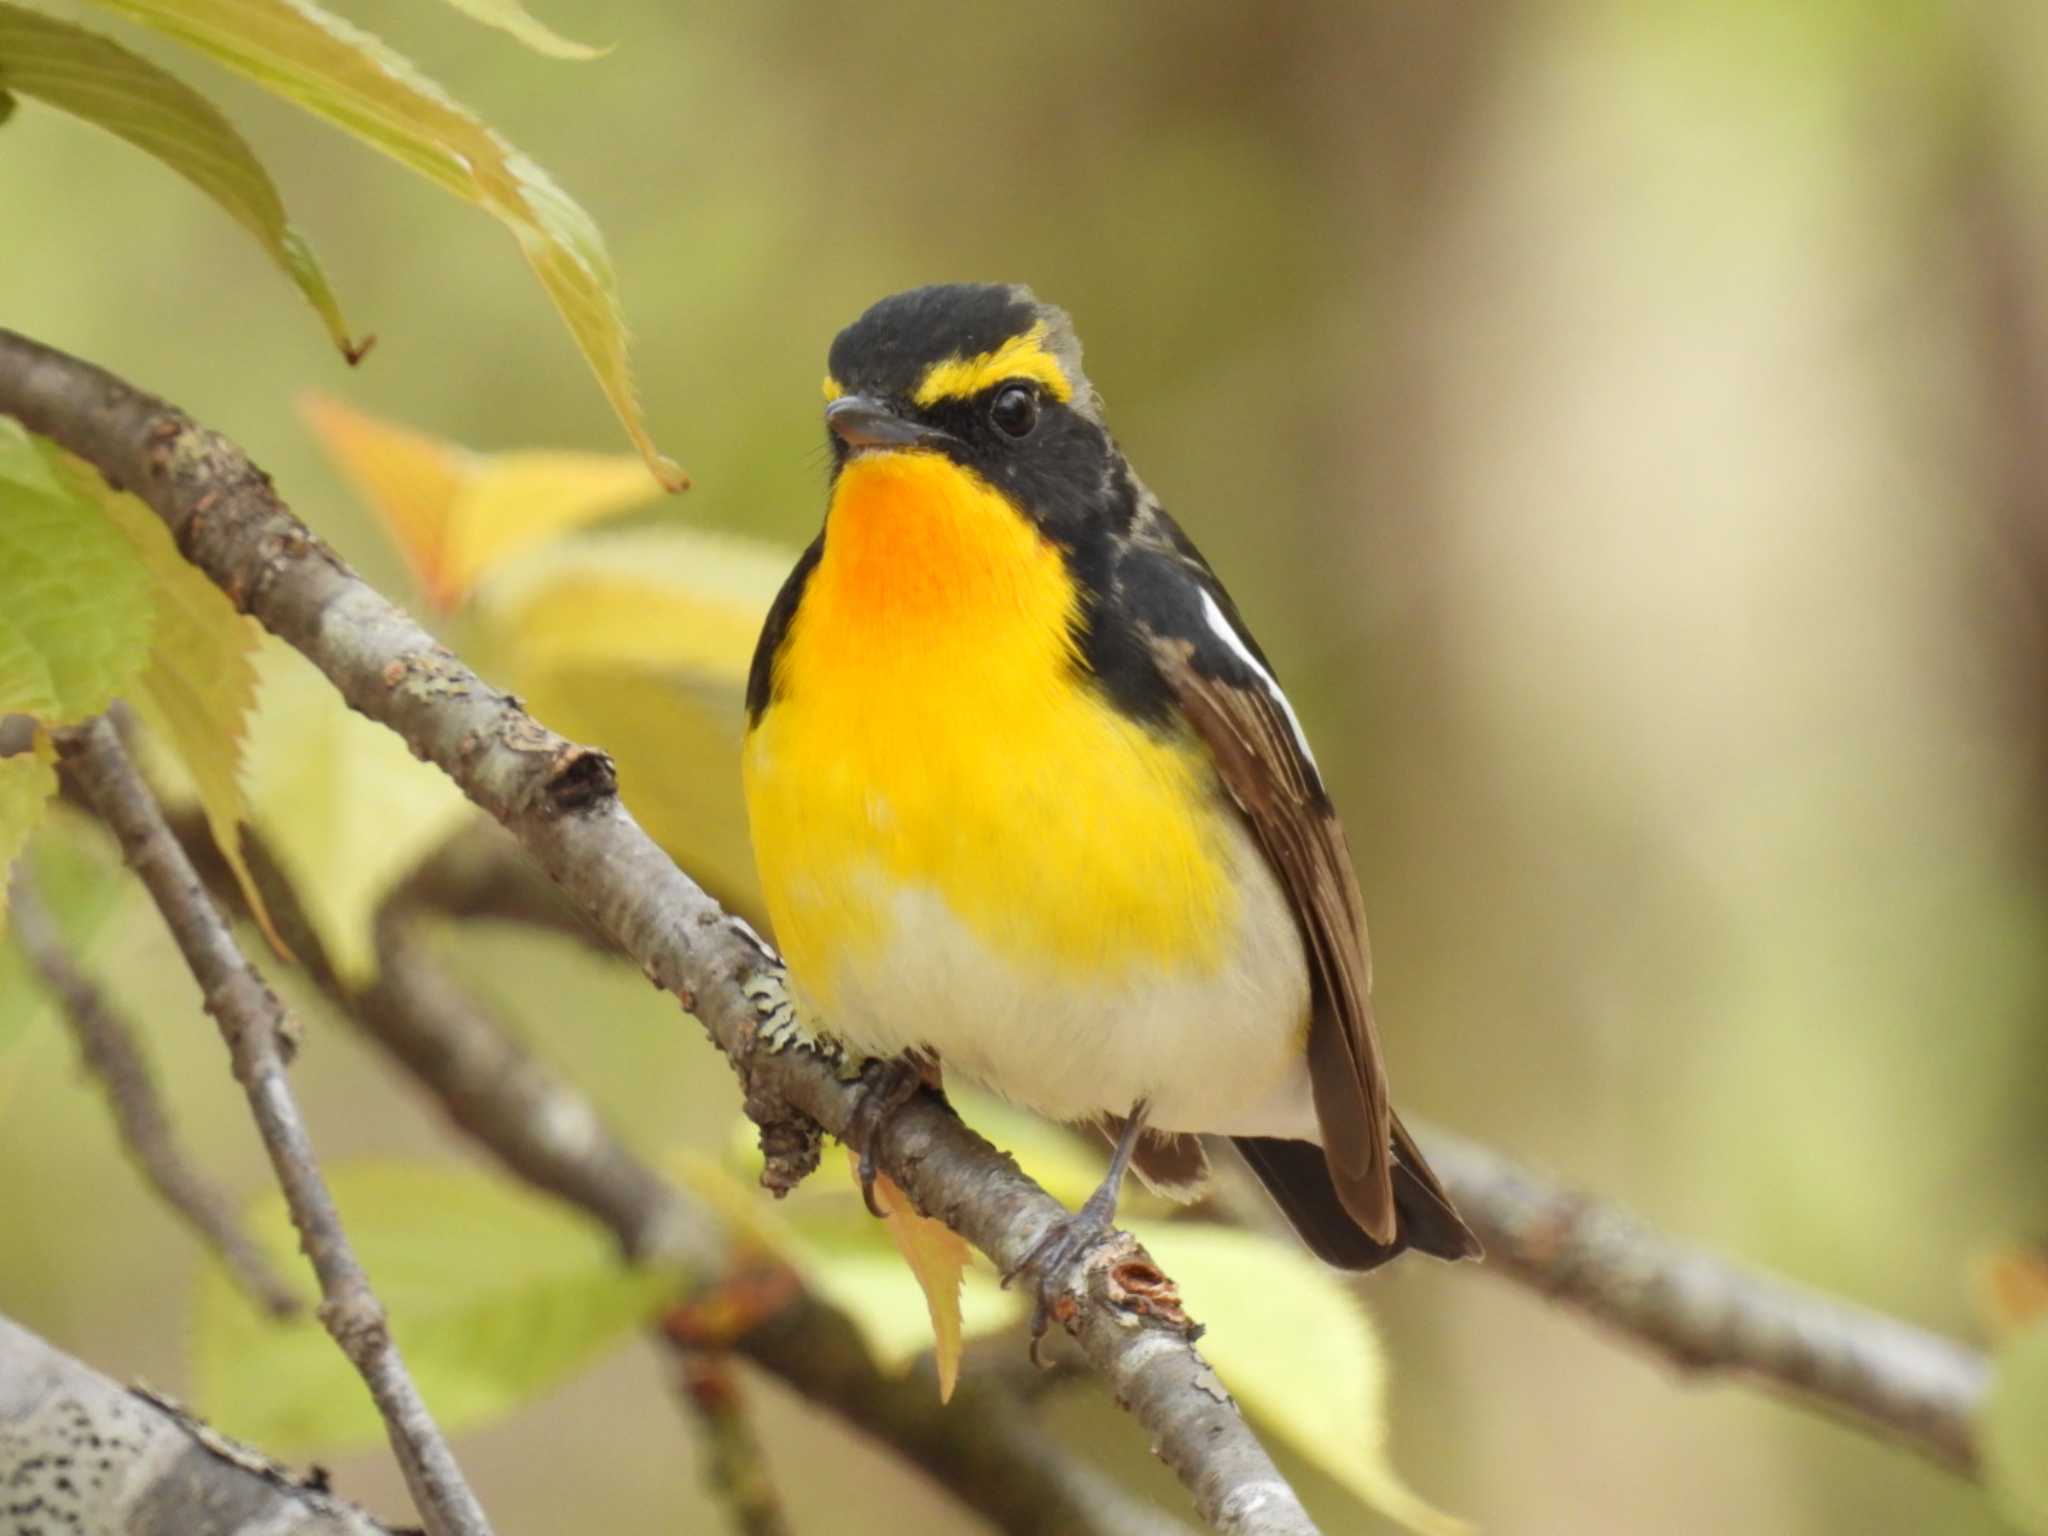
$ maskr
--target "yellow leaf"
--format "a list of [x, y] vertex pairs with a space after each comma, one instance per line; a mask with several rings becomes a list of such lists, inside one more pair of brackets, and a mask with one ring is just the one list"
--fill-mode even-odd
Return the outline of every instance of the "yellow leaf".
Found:
[[331, 289], [309, 246], [288, 220], [276, 187], [250, 147], [228, 120], [202, 96], [149, 61], [104, 38], [57, 19], [0, 2], [0, 86], [33, 97], [126, 140], [191, 182], [243, 226], [298, 288], [323, 321], [336, 347], [353, 363], [368, 345], [353, 343]]
[[[897, 1251], [885, 1224], [871, 1217], [854, 1189], [811, 1180], [788, 1202], [770, 1202], [758, 1185], [710, 1159], [685, 1151], [668, 1160], [674, 1174], [715, 1208], [732, 1226], [794, 1268], [806, 1284], [853, 1319], [869, 1349], [883, 1368], [901, 1371], [933, 1343], [934, 1320], [924, 1291]], [[961, 1335], [976, 1338], [1010, 1329], [1021, 1319], [1027, 1302], [1019, 1292], [1002, 1289], [992, 1271], [978, 1260], [965, 1274], [957, 1292]], [[747, 1154], [756, 1170], [760, 1160], [749, 1125], [737, 1121], [736, 1134], [748, 1140]]]
[[759, 901], [738, 771], [746, 675], [763, 616], [795, 556], [779, 547], [683, 529], [636, 529], [560, 541], [497, 573], [478, 590], [476, 606], [490, 650], [501, 659], [510, 684], [548, 724], [576, 739], [601, 742], [618, 763], [622, 798], [651, 834], [726, 904], [758, 913]]
[[593, 370], [616, 413], [658, 482], [673, 491], [688, 485], [680, 469], [658, 451], [646, 430], [630, 368], [626, 333], [608, 253], [593, 221], [542, 170], [453, 100], [406, 59], [374, 37], [307, 0], [97, 0], [103, 7], [180, 40], [283, 98], [332, 122], [456, 196], [482, 208], [508, 227]]
[[486, 572], [562, 533], [644, 503], [653, 495], [639, 462], [627, 456], [540, 451], [483, 454], [355, 410], [329, 398], [309, 394], [301, 407], [330, 453], [384, 523], [434, 606], [445, 611], [461, 604]]
[[628, 456], [562, 451], [523, 450], [484, 456], [458, 507], [452, 533], [449, 560], [453, 585], [466, 592], [486, 570], [571, 528], [598, 521], [647, 502], [652, 494], [639, 464]]
[[1179, 1288], [1190, 1313], [1207, 1326], [1201, 1348], [1233, 1395], [1262, 1425], [1382, 1514], [1422, 1536], [1462, 1536], [1470, 1527], [1430, 1506], [1408, 1488], [1390, 1463], [1384, 1405], [1387, 1362], [1361, 1305], [1338, 1276], [1289, 1242], [1205, 1223], [1145, 1223], [1136, 1233]]
[[536, 52], [547, 56], [581, 61], [600, 57], [610, 50], [577, 43], [556, 33], [540, 22], [515, 0], [447, 0], [454, 8], [482, 23], [503, 30]]
[[1978, 1268], [1978, 1285], [1981, 1307], [1992, 1328], [2001, 1337], [2010, 1338], [2039, 1323], [2048, 1322], [2048, 1247], [2013, 1245], [1982, 1259]]
[[526, 562], [505, 568], [480, 596], [519, 665], [598, 664], [656, 668], [727, 686], [741, 699], [753, 650], [769, 605], [798, 557], [778, 544], [683, 528], [628, 529], [556, 543]]
[[217, 847], [232, 869], [259, 928], [280, 957], [290, 957], [245, 862], [240, 834], [248, 813], [240, 781], [244, 732], [257, 693], [254, 656], [262, 635], [253, 621], [238, 613], [212, 581], [182, 557], [160, 519], [129, 494], [115, 492], [89, 467], [67, 455], [62, 466], [75, 493], [92, 499], [137, 552], [148, 575], [157, 615], [148, 664], [129, 700], [152, 733], [175, 750], [190, 777]]
[[261, 704], [249, 723], [244, 774], [254, 821], [291, 879], [340, 976], [359, 983], [374, 971], [373, 918], [391, 888], [474, 812], [446, 777], [413, 757], [400, 737], [349, 710], [322, 676], [289, 647], [265, 646], [256, 655]]
[[333, 458], [383, 523], [423, 590], [440, 606], [448, 606], [444, 593], [445, 545], [452, 508], [470, 471], [472, 455], [455, 445], [367, 415], [322, 395], [309, 393], [301, 397], [301, 411]]
[[[916, 1211], [907, 1197], [886, 1174], [878, 1173], [874, 1185], [875, 1201], [884, 1213], [884, 1226], [923, 1293], [930, 1318], [941, 1401], [949, 1401], [956, 1386], [963, 1344], [961, 1291], [964, 1274], [973, 1257], [967, 1242], [945, 1225]], [[858, 1182], [859, 1157], [850, 1146], [846, 1151]]]

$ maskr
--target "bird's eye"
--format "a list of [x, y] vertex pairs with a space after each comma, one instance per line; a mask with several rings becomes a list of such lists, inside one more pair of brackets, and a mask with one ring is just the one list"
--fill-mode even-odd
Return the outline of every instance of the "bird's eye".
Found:
[[1039, 418], [1039, 401], [1035, 390], [1027, 384], [1015, 383], [1002, 387], [994, 396], [989, 406], [990, 419], [999, 430], [1013, 438], [1024, 438], [1034, 430]]

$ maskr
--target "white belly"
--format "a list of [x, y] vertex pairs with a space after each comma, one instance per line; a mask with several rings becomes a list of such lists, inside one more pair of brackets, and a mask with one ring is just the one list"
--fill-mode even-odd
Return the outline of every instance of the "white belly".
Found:
[[1176, 971], [1148, 962], [1084, 986], [1051, 967], [1035, 968], [992, 951], [969, 933], [934, 890], [899, 887], [878, 896], [894, 919], [885, 943], [840, 966], [821, 1025], [866, 1054], [889, 1055], [915, 1047], [937, 1054], [948, 1077], [962, 1077], [1047, 1116], [1071, 1122], [1127, 1112], [1141, 1100], [1149, 1105], [1148, 1124], [1165, 1131], [1318, 1138], [1304, 1050], [1310, 1004], [1307, 968], [1298, 930], [1284, 894], [1248, 833], [1233, 823], [1230, 853], [1242, 899], [1228, 958], [1213, 972]]

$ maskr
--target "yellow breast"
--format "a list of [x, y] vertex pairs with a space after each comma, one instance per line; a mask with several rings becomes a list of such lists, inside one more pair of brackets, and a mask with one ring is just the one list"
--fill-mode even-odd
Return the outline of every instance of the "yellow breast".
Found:
[[743, 772], [756, 858], [777, 939], [799, 983], [828, 1011], [842, 972], [887, 950], [904, 893], [936, 899], [995, 955], [1090, 982], [1142, 967], [1194, 974], [1222, 966], [1238, 911], [1224, 844], [1228, 832], [1206, 760], [1192, 740], [1164, 738], [1122, 717], [1075, 681], [1072, 632], [1078, 596], [1059, 552], [987, 484], [934, 453], [859, 454], [838, 476], [823, 547], [776, 663], [776, 697], [747, 738]]

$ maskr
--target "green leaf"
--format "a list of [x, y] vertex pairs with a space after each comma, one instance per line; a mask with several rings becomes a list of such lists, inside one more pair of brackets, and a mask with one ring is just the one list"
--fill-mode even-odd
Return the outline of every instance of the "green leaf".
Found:
[[[31, 507], [66, 508], [79, 527], [110, 532], [147, 583], [134, 611], [149, 621], [147, 663], [138, 676], [117, 684], [153, 732], [176, 750], [192, 779], [217, 843], [242, 884], [252, 910], [274, 946], [284, 952], [244, 861], [239, 833], [245, 810], [238, 778], [244, 722], [254, 701], [256, 679], [251, 657], [260, 633], [205, 576], [181, 557], [161, 521], [131, 496], [113, 491], [93, 469], [41, 439], [0, 433], [0, 499], [18, 498]], [[25, 633], [20, 622], [0, 618], [0, 712], [76, 719], [76, 701], [61, 692], [44, 636]], [[110, 588], [105, 600], [118, 603], [120, 595]], [[0, 598], [5, 596], [6, 577], [0, 575]]]
[[0, 927], [4, 927], [7, 914], [9, 871], [44, 816], [58, 786], [51, 755], [38, 742], [39, 749], [0, 759]]
[[68, 457], [57, 464], [81, 499], [92, 500], [130, 543], [149, 574], [157, 621], [149, 662], [129, 699], [155, 738], [174, 748], [189, 775], [217, 846], [235, 874], [255, 920], [279, 955], [287, 954], [244, 858], [240, 831], [248, 813], [240, 781], [245, 726], [255, 702], [257, 680], [253, 658], [262, 634], [254, 621], [237, 612], [213, 582], [181, 556], [162, 521], [133, 496], [113, 491], [90, 467]]
[[43, 654], [13, 620], [0, 612], [0, 716], [19, 713], [44, 718], [56, 708], [55, 684]]
[[151, 62], [96, 34], [0, 0], [0, 85], [79, 117], [135, 145], [196, 185], [248, 231], [296, 285], [321, 318], [338, 349], [352, 362], [360, 357], [325, 276], [303, 238], [289, 222], [275, 185], [247, 142], [205, 98]]
[[9, 417], [0, 417], [0, 487], [12, 487], [42, 495], [62, 498], [66, 493], [65, 486], [52, 468], [42, 440], [33, 436], [17, 421]]
[[2039, 1536], [2048, 1536], [2048, 1320], [2042, 1320], [2000, 1352], [1984, 1415], [1984, 1450], [1988, 1480], [2000, 1502], [2022, 1528]]
[[[459, 1431], [504, 1417], [587, 1365], [647, 1321], [678, 1284], [674, 1274], [626, 1267], [600, 1230], [504, 1180], [452, 1165], [358, 1162], [329, 1168], [330, 1184], [355, 1247], [389, 1313], [395, 1338], [425, 1398], [444, 1430]], [[329, 1453], [383, 1443], [383, 1426], [362, 1385], [331, 1340], [309, 1317], [281, 1325], [259, 1313], [216, 1265], [209, 1265], [199, 1285], [191, 1341], [194, 1390], [200, 1409], [226, 1430], [284, 1454]], [[250, 1231], [310, 1300], [315, 1294], [280, 1195], [257, 1200], [249, 1214]]]
[[615, 411], [657, 479], [672, 491], [688, 484], [680, 469], [657, 450], [646, 430], [631, 372], [624, 324], [608, 252], [591, 218], [535, 165], [381, 41], [306, 0], [96, 0], [99, 5], [183, 41], [283, 98], [322, 116], [452, 193], [485, 209], [508, 227], [590, 364]]
[[575, 60], [590, 60], [606, 54], [610, 49], [591, 47], [563, 37], [542, 24], [515, 0], [447, 0], [453, 8], [486, 25], [503, 30], [534, 51], [547, 56]]
[[1178, 1284], [1190, 1313], [1207, 1326], [1201, 1349], [1244, 1408], [1268, 1430], [1380, 1513], [1423, 1536], [1459, 1536], [1469, 1527], [1425, 1503], [1404, 1484], [1389, 1461], [1383, 1401], [1387, 1374], [1385, 1356], [1360, 1304], [1336, 1275], [1290, 1243], [1205, 1223], [1150, 1223], [1133, 1226], [1152, 1254]]
[[[0, 614], [5, 616], [12, 634], [0, 640], [0, 654], [10, 686], [25, 690], [16, 700], [0, 699], [0, 713], [33, 713], [47, 724], [66, 724], [102, 711], [138, 674], [147, 656], [153, 617], [148, 577], [131, 546], [92, 503], [68, 492], [19, 423], [0, 417]], [[41, 668], [24, 658], [31, 652]]]

